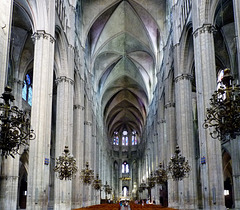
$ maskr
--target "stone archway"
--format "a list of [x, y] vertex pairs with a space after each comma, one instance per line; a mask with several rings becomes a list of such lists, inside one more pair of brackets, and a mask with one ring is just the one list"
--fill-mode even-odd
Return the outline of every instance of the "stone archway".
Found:
[[224, 151], [223, 156], [223, 165], [224, 183], [224, 192], [225, 202], [226, 208], [232, 208], [234, 203], [234, 197], [233, 184], [232, 167], [232, 160], [230, 154], [228, 152]]

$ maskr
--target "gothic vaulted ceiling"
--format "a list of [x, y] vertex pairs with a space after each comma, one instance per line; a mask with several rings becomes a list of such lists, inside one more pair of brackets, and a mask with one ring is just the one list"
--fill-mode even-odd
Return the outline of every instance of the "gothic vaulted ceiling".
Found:
[[[88, 38], [90, 45], [91, 63], [95, 84], [95, 89], [101, 102], [102, 112], [104, 120], [109, 136], [112, 136], [114, 131], [120, 132], [124, 130], [132, 131], [134, 130], [141, 135], [146, 118], [149, 104], [152, 99], [152, 94], [154, 89], [156, 73], [156, 56], [160, 40], [160, 32], [157, 24], [149, 12], [156, 6], [164, 8], [165, 6], [164, 1], [139, 1], [130, 1], [118, 1], [114, 4], [106, 9], [95, 19], [88, 33]], [[97, 1], [84, 1], [87, 8], [91, 3], [95, 2], [96, 7], [102, 4], [97, 5]]]

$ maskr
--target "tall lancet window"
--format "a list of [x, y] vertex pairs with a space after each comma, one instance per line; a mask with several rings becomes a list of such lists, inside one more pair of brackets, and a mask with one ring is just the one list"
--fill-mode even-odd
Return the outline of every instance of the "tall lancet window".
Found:
[[132, 145], [137, 145], [137, 140], [136, 131], [133, 131], [132, 134]]
[[[224, 74], [224, 70], [220, 70], [218, 73], [217, 82], [217, 91], [221, 86], [225, 88], [225, 86], [222, 82], [222, 81]], [[223, 97], [224, 100], [226, 96], [225, 97], [225, 93], [222, 97]]]
[[22, 97], [31, 107], [32, 105], [32, 72], [28, 73], [25, 76], [24, 82], [22, 90]]
[[125, 160], [122, 165], [122, 173], [129, 173], [129, 166], [127, 162]]
[[119, 141], [118, 132], [114, 132], [113, 143], [113, 145], [119, 145]]
[[128, 132], [127, 131], [123, 131], [122, 136], [122, 145], [127, 146], [128, 144]]

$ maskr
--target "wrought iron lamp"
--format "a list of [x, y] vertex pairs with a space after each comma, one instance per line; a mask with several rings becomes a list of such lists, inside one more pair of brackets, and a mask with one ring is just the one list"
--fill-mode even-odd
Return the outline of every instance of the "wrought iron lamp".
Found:
[[102, 184], [101, 183], [101, 179], [100, 181], [99, 176], [97, 173], [96, 178], [93, 182], [93, 186], [96, 191], [97, 189], [97, 191], [101, 189]]
[[210, 128], [214, 128], [214, 130], [210, 132], [211, 137], [215, 139], [219, 139], [224, 142], [230, 138], [235, 139], [240, 133], [240, 86], [233, 83], [234, 79], [230, 73], [230, 68], [224, 69], [224, 74], [222, 79], [221, 84], [219, 89], [213, 93], [212, 97], [210, 100], [210, 105], [211, 107], [207, 109], [206, 118], [203, 125], [204, 129]]
[[138, 191], [141, 193], [147, 188], [147, 184], [144, 182], [142, 182], [139, 187]]
[[60, 180], [64, 180], [62, 179], [68, 180], [66, 179], [70, 180], [74, 177], [78, 169], [77, 169], [75, 157], [71, 156], [69, 151], [68, 146], [65, 146], [64, 152], [63, 155], [56, 159], [56, 165], [54, 169], [54, 171], [58, 173], [58, 176]]
[[82, 179], [83, 183], [87, 184], [91, 184], [94, 178], [94, 171], [90, 169], [89, 168], [89, 164], [90, 163], [86, 162], [86, 168], [81, 170], [81, 174], [80, 177]]
[[154, 187], [155, 185], [155, 177], [153, 176], [153, 172], [151, 172], [151, 173], [147, 180], [149, 181], [147, 181], [148, 185], [148, 189], [149, 187], [150, 189]]
[[154, 186], [155, 188], [155, 180], [156, 180], [154, 176], [153, 177], [153, 172], [151, 172], [150, 177], [148, 177], [147, 181], [148, 179], [147, 183], [148, 181], [148, 186], [147, 187], [150, 200], [151, 201], [152, 200], [151, 195], [151, 190]]
[[111, 194], [112, 188], [107, 184], [107, 180], [106, 183], [104, 186], [105, 190], [105, 195], [107, 200], [107, 194]]
[[181, 180], [186, 177], [188, 177], [189, 173], [191, 169], [189, 163], [188, 165], [188, 161], [185, 161], [185, 157], [184, 157], [179, 153], [181, 152], [178, 145], [176, 145], [176, 148], [175, 153], [173, 157], [171, 157], [168, 167], [168, 171], [171, 173], [173, 180], [177, 181]]
[[14, 155], [18, 154], [19, 149], [21, 145], [29, 145], [28, 141], [31, 140], [35, 139], [35, 135], [33, 131], [30, 127], [30, 121], [26, 113], [25, 113], [16, 106], [10, 106], [10, 103], [14, 101], [15, 99], [11, 92], [12, 92], [12, 89], [8, 86], [6, 86], [1, 98], [4, 100], [4, 103], [0, 103], [0, 145], [1, 155], [6, 157], [10, 155], [14, 158]]
[[164, 169], [162, 162], [161, 164], [160, 162], [159, 167], [155, 172], [155, 180], [158, 185], [163, 184], [167, 181], [168, 177], [168, 174], [166, 169]]

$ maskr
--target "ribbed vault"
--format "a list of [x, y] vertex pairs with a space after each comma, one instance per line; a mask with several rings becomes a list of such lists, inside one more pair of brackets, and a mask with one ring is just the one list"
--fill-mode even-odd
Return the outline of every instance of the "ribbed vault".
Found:
[[90, 47], [92, 66], [91, 71], [94, 73], [95, 89], [101, 102], [101, 108], [104, 122], [106, 126], [109, 136], [113, 136], [114, 131], [122, 132], [125, 128], [128, 132], [135, 131], [141, 136], [146, 118], [149, 104], [152, 99], [152, 93], [154, 89], [155, 81], [156, 52], [159, 44], [159, 30], [156, 23], [146, 9], [134, 1], [120, 1], [101, 14], [94, 22], [88, 34], [88, 40], [90, 40]]

